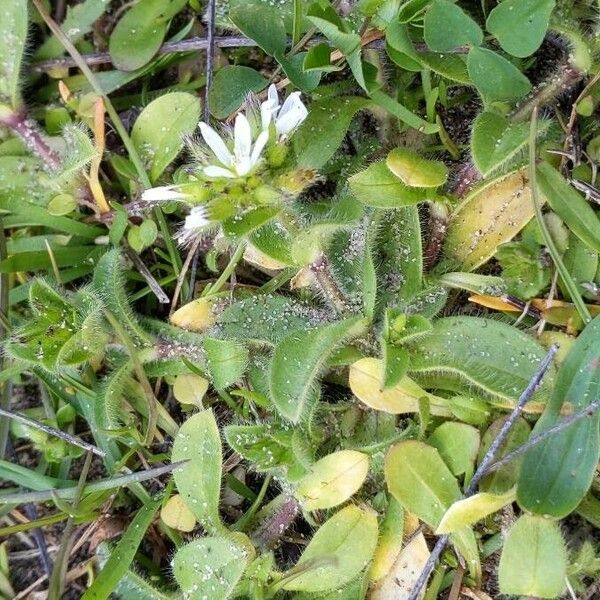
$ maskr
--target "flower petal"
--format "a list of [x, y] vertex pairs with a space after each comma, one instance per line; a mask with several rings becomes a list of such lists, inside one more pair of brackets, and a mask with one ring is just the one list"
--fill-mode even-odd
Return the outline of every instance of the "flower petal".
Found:
[[268, 131], [262, 131], [259, 135], [254, 145], [251, 156], [251, 165], [252, 167], [256, 165], [260, 159], [263, 150], [268, 141], [269, 137]]
[[234, 149], [235, 163], [237, 164], [250, 157], [252, 142], [252, 132], [248, 120], [244, 114], [238, 114], [235, 121], [234, 130]]
[[189, 215], [185, 217], [184, 229], [191, 230], [200, 228], [206, 226], [210, 222], [207, 217], [207, 213], [205, 207], [201, 206], [193, 207]]
[[298, 91], [290, 94], [285, 100], [277, 117], [282, 117], [295, 106], [299, 103], [302, 104], [300, 97], [301, 93]]
[[279, 99], [276, 87], [273, 84], [269, 87], [267, 100], [261, 103], [260, 109], [261, 113], [261, 125], [263, 130], [268, 129], [272, 118], [275, 116], [279, 108]]
[[142, 201], [151, 203], [158, 202], [166, 202], [174, 200], [179, 200], [187, 198], [187, 195], [177, 190], [175, 186], [160, 186], [151, 188], [144, 190], [141, 196]]
[[269, 101], [273, 104], [279, 106], [279, 97], [277, 89], [275, 85], [276, 84], [271, 84], [268, 89], [268, 101]]
[[218, 160], [224, 165], [228, 167], [233, 164], [233, 157], [220, 135], [211, 127], [202, 121], [200, 124], [200, 131], [206, 143], [214, 153]]
[[308, 113], [307, 109], [298, 97], [297, 101], [293, 102], [286, 112], [282, 115], [280, 114], [276, 120], [276, 128], [278, 136], [285, 136], [298, 127], [305, 119]]
[[235, 178], [238, 176], [234, 172], [228, 169], [221, 167], [212, 165], [204, 167], [203, 172], [207, 177], [218, 178]]

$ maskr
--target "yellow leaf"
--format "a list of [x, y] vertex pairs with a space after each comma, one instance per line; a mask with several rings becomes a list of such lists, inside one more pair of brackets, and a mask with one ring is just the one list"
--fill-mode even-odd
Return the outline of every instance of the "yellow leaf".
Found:
[[171, 315], [170, 320], [171, 324], [190, 331], [201, 332], [205, 331], [214, 325], [216, 321], [216, 317], [212, 310], [212, 303], [205, 298], [199, 298], [181, 307]]
[[429, 399], [431, 415], [452, 416], [446, 400], [428, 393], [409, 377], [405, 376], [394, 386], [384, 390], [382, 383], [383, 365], [381, 360], [369, 357], [358, 360], [352, 364], [349, 371], [349, 386], [354, 395], [371, 408], [393, 414], [399, 414], [419, 412], [419, 399], [424, 398]]
[[179, 494], [171, 496], [162, 509], [160, 515], [163, 522], [169, 527], [185, 532], [189, 532], [193, 530], [196, 524], [196, 518], [186, 505]]
[[204, 409], [202, 401], [205, 394], [208, 389], [209, 383], [207, 379], [195, 374], [181, 374], [176, 377], [173, 387], [173, 394], [177, 401], [183, 404], [193, 405], [201, 409]]
[[516, 489], [514, 487], [503, 494], [479, 493], [467, 498], [456, 501], [450, 506], [444, 515], [436, 531], [438, 535], [455, 532], [467, 526], [471, 526], [478, 521], [495, 512], [514, 501], [516, 496]]

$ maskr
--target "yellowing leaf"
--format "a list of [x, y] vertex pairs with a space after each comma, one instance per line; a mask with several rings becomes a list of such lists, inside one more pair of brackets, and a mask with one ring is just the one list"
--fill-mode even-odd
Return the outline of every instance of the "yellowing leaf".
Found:
[[169, 527], [185, 532], [189, 532], [193, 530], [196, 524], [196, 519], [194, 515], [187, 506], [180, 495], [176, 494], [171, 497], [166, 503], [162, 509], [160, 515], [163, 522]]
[[[381, 524], [379, 540], [373, 558], [369, 574], [370, 580], [374, 582], [379, 581], [388, 574], [396, 562], [398, 554], [401, 552], [404, 538], [404, 530], [410, 520], [399, 502], [394, 497], [389, 497], [389, 501], [385, 517]], [[416, 524], [415, 528], [418, 527], [418, 521], [415, 517]]]
[[[430, 555], [424, 536], [419, 531], [399, 553], [390, 571], [376, 586], [372, 591], [369, 600], [408, 600], [414, 586]], [[421, 598], [425, 592], [425, 588], [419, 596]]]
[[436, 531], [438, 535], [455, 532], [467, 526], [470, 526], [487, 516], [499, 510], [514, 501], [516, 496], [516, 491], [514, 487], [512, 489], [503, 494], [494, 494], [482, 492], [468, 498], [460, 500], [452, 504], [443, 517]]
[[357, 451], [349, 450], [342, 450], [331, 454], [317, 461], [311, 468], [310, 472], [301, 479], [296, 490], [296, 495], [306, 510], [313, 510], [330, 508], [341, 504], [353, 495], [362, 485], [368, 472], [369, 460], [367, 455]]
[[183, 404], [193, 405], [199, 408], [203, 409], [203, 398], [208, 389], [209, 383], [207, 379], [195, 374], [181, 374], [176, 377], [173, 387], [173, 393], [177, 401]]
[[371, 408], [393, 414], [399, 414], [419, 412], [419, 399], [424, 398], [429, 400], [431, 414], [441, 416], [452, 416], [445, 400], [428, 393], [406, 375], [395, 386], [383, 390], [383, 365], [381, 360], [369, 357], [359, 360], [351, 365], [349, 372], [349, 386], [354, 395]]
[[480, 187], [467, 197], [452, 213], [445, 242], [445, 252], [448, 260], [457, 262], [462, 270], [473, 270], [484, 263], [494, 255], [499, 245], [509, 241], [515, 237], [520, 231], [534, 216], [534, 208], [531, 197], [531, 190], [526, 169], [522, 169], [492, 181]]
[[412, 187], [438, 187], [446, 182], [448, 174], [448, 169], [442, 162], [425, 159], [415, 152], [404, 148], [396, 148], [389, 153], [386, 160], [386, 164], [390, 171], [395, 175], [406, 185]]
[[190, 331], [201, 332], [205, 331], [215, 324], [216, 318], [212, 311], [212, 304], [205, 298], [198, 298], [176, 310], [170, 317], [171, 324]]

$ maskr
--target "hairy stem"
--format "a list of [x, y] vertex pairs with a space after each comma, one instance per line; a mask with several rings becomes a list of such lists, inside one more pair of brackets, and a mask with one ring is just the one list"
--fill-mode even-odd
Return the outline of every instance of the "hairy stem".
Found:
[[19, 136], [30, 150], [39, 157], [49, 170], [58, 168], [60, 161], [58, 154], [47, 143], [43, 138], [39, 129], [36, 123], [28, 117], [24, 111], [19, 111], [0, 116], [0, 123], [12, 130], [15, 134]]

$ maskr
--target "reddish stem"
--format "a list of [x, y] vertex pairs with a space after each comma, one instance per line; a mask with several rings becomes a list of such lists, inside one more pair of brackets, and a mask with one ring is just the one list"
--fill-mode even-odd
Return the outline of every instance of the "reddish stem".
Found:
[[23, 112], [18, 111], [0, 117], [0, 124], [4, 125], [9, 128], [24, 141], [27, 147], [41, 159], [48, 169], [55, 169], [59, 167], [60, 161], [57, 152], [50, 147], [43, 138], [39, 130], [38, 125]]

